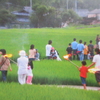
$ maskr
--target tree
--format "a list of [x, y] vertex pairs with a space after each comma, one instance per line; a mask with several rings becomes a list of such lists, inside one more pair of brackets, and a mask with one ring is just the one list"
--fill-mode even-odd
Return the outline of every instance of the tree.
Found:
[[0, 25], [4, 25], [8, 23], [11, 23], [13, 20], [14, 22], [15, 16], [9, 13], [10, 12], [4, 9], [2, 10], [0, 10]]
[[68, 21], [72, 21], [75, 22], [79, 20], [81, 18], [72, 10], [68, 10], [67, 12], [63, 12], [62, 15], [62, 21], [64, 22]]
[[48, 9], [45, 5], [41, 5], [37, 4], [33, 6], [33, 8], [35, 11], [36, 17], [37, 15], [38, 23], [38, 27], [40, 27], [43, 22], [45, 17], [48, 13]]

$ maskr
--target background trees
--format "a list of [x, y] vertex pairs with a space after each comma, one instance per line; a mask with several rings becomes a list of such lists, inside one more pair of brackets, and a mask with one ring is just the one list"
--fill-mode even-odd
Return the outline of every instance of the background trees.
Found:
[[6, 25], [4, 24], [11, 23], [13, 20], [14, 22], [15, 16], [10, 13], [8, 12], [10, 11], [4, 10], [0, 10], [0, 25]]
[[[87, 10], [99, 9], [100, 7], [100, 0], [94, 0], [96, 1], [92, 0], [32, 0], [32, 5], [33, 3], [32, 9], [33, 7], [34, 12], [31, 16], [30, 18], [31, 20], [31, 25], [33, 25], [35, 27], [59, 27], [61, 26], [61, 22], [72, 21], [72, 22], [76, 22], [80, 19], [78, 15], [73, 11], [76, 9], [89, 9]], [[0, 6], [1, 4], [0, 8], [2, 9], [3, 8], [7, 9], [7, 12], [6, 13], [0, 12], [1, 13], [0, 16], [0, 24], [5, 24], [12, 21], [10, 20], [14, 18], [9, 12], [15, 11], [16, 10], [20, 10], [25, 6], [30, 6], [30, 0], [0, 0]]]

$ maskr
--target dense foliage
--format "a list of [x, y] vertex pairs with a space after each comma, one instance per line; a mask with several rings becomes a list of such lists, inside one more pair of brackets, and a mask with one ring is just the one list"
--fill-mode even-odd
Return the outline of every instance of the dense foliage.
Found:
[[[75, 8], [75, 4], [77, 1], [77, 4], [78, 8], [83, 9], [91, 9], [89, 10], [93, 9], [100, 8], [100, 0], [94, 0], [96, 1], [92, 0], [32, 0], [33, 4], [39, 3], [40, 4], [52, 6], [56, 8], [67, 8], [67, 4], [68, 2], [68, 7], [69, 9], [74, 8]], [[30, 0], [0, 0], [0, 5], [2, 3], [9, 2], [13, 4], [14, 5], [16, 5], [25, 6], [30, 4]]]

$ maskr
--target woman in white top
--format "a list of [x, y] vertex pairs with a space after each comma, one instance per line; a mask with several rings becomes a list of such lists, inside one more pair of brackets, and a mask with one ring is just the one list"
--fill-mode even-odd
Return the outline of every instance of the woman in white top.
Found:
[[20, 57], [17, 59], [18, 69], [18, 82], [21, 84], [25, 84], [26, 82], [27, 71], [28, 61], [28, 57], [27, 59], [26, 54], [24, 50], [21, 50], [19, 53]]

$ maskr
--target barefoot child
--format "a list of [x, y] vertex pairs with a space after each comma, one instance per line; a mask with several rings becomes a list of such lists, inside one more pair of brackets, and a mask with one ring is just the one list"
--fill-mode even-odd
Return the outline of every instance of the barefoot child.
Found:
[[82, 61], [81, 64], [82, 62], [82, 67], [78, 68], [80, 72], [80, 76], [82, 83], [82, 84], [85, 90], [86, 88], [86, 81], [88, 70], [90, 67], [86, 67], [86, 61]]

